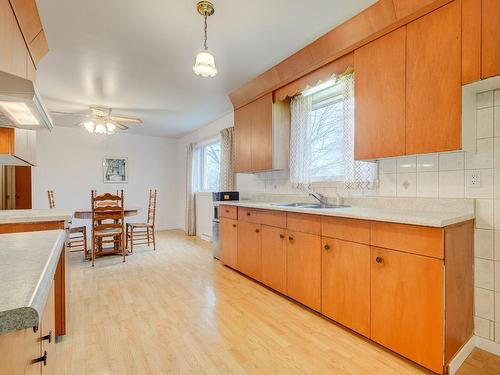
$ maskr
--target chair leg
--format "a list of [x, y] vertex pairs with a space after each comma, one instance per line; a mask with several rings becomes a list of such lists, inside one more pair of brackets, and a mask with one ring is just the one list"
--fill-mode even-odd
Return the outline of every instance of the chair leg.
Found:
[[129, 227], [129, 223], [126, 223], [125, 239], [126, 240], [125, 243], [125, 248], [128, 249], [128, 243], [129, 235], [128, 237]]
[[156, 250], [155, 243], [155, 234], [154, 227], [151, 228], [152, 232], [152, 237], [153, 245], [153, 249]]
[[123, 262], [127, 261], [126, 260], [126, 253], [125, 234], [123, 230], [123, 225], [122, 228], [122, 234], [120, 235], [121, 245], [122, 252], [123, 258]]
[[134, 251], [134, 228], [131, 228], [130, 235], [130, 243], [131, 253], [135, 252]]
[[148, 227], [146, 227], [147, 231], [147, 242], [149, 248], [150, 245], [150, 230], [149, 232], [150, 228]]
[[87, 259], [88, 259], [87, 239], [87, 236], [86, 227], [83, 227], [83, 234], [84, 252], [84, 260]]
[[95, 238], [93, 234], [92, 236], [92, 249], [91, 253], [92, 267], [94, 267], [95, 263], [95, 245], [96, 247]]

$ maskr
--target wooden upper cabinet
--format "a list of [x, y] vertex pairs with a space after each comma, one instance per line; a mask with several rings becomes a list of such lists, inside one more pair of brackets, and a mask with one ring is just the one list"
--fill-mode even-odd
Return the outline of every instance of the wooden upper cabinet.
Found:
[[355, 113], [355, 159], [370, 159], [402, 155], [405, 155], [405, 80], [406, 28], [402, 27], [356, 50], [354, 54], [354, 67], [356, 76], [355, 91], [356, 104]]
[[237, 269], [237, 228], [238, 224], [237, 220], [224, 217], [220, 217], [220, 259], [222, 263], [228, 266]]
[[12, 9], [8, 0], [0, 0], [0, 70], [25, 78], [27, 74], [27, 49]]
[[262, 229], [262, 282], [266, 285], [282, 293], [286, 293], [286, 250], [287, 246], [286, 239], [286, 230], [281, 228], [262, 225], [261, 229]]
[[236, 172], [254, 172], [278, 169], [284, 169], [288, 167], [289, 133], [290, 122], [289, 101], [278, 101], [273, 104], [273, 95], [270, 93], [240, 108], [235, 111], [235, 168]]
[[462, 0], [462, 85], [481, 80], [481, 18], [481, 0]]
[[323, 237], [322, 242], [322, 313], [340, 323], [365, 336], [370, 337], [370, 247], [367, 245]]
[[287, 295], [316, 311], [321, 311], [321, 240], [320, 236], [311, 234], [293, 231], [289, 230], [287, 234]]
[[428, 153], [461, 149], [461, 12], [461, 1], [454, 1], [412, 22], [407, 25], [406, 114], [406, 154]]
[[244, 274], [261, 282], [262, 267], [261, 252], [261, 226], [262, 225], [239, 220], [238, 222], [237, 241], [237, 269]]
[[24, 165], [28, 166], [36, 164], [36, 131], [25, 129], [0, 127], [0, 164], [13, 165]]
[[482, 0], [482, 77], [485, 78], [500, 75], [500, 1], [496, 0]]
[[38, 11], [35, 0], [10, 0], [13, 9], [27, 44], [34, 40], [37, 35], [42, 31], [42, 26]]
[[444, 266], [442, 260], [395, 251], [372, 247], [371, 252], [371, 339], [432, 370], [437, 373], [443, 373], [443, 353], [444, 349], [443, 326], [443, 300]]

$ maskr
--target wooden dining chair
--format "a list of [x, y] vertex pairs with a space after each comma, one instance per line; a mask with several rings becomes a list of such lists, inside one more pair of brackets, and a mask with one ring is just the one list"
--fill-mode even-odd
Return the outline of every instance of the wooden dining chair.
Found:
[[[125, 244], [124, 215], [124, 201], [123, 190], [121, 190], [120, 195], [116, 195], [109, 193], [105, 193], [97, 195], [95, 190], [91, 190], [91, 197], [92, 223], [92, 266], [95, 266], [95, 258], [99, 256], [113, 254], [118, 254], [123, 256], [123, 262], [125, 262], [126, 251]], [[112, 247], [103, 247], [107, 244], [112, 244]]]
[[127, 223], [126, 227], [127, 241], [127, 248], [130, 241], [130, 249], [133, 253], [134, 245], [138, 245], [147, 244], [149, 247], [152, 241], [154, 251], [156, 250], [155, 241], [155, 217], [156, 211], [157, 193], [157, 189], [153, 190], [149, 190], [148, 216], [146, 223]]
[[[90, 259], [90, 255], [88, 250], [87, 241], [87, 231], [86, 226], [81, 226], [71, 227], [68, 230], [68, 235], [66, 244], [70, 252], [84, 251], [84, 259]], [[53, 190], [48, 190], [48, 195], [49, 205], [50, 209], [55, 209], [56, 207], [54, 194]]]

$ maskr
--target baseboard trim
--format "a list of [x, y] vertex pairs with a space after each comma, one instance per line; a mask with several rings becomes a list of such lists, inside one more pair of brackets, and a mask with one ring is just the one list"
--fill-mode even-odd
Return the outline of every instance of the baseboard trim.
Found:
[[476, 347], [494, 354], [500, 356], [500, 343], [495, 342], [478, 336], [475, 336], [476, 340]]
[[472, 336], [462, 347], [450, 361], [448, 367], [448, 375], [455, 375], [458, 370], [459, 369], [476, 346], [476, 337]]

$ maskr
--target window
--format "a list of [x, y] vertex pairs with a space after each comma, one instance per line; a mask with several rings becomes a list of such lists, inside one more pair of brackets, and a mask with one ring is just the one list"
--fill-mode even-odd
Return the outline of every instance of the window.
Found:
[[219, 189], [221, 147], [220, 140], [211, 141], [200, 145], [195, 149], [193, 171], [194, 176], [193, 177], [194, 191], [218, 191]]
[[343, 101], [340, 84], [336, 84], [327, 88], [312, 94], [311, 129], [311, 155], [309, 171], [311, 181], [335, 181], [342, 180], [344, 172], [344, 166]]

